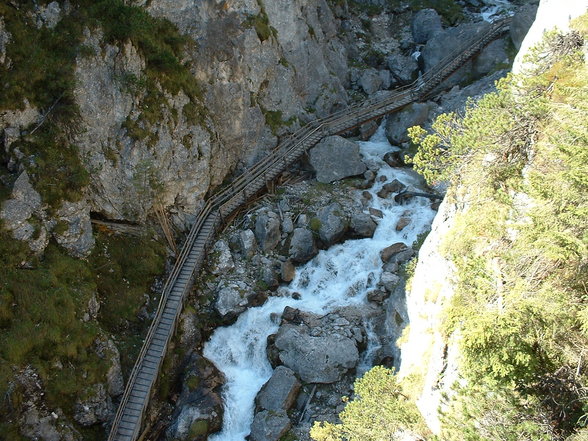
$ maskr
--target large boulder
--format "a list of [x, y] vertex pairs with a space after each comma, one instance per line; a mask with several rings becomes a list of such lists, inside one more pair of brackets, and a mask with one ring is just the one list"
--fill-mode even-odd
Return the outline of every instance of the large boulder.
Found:
[[373, 220], [370, 214], [366, 213], [357, 213], [351, 216], [350, 227], [352, 237], [363, 238], [372, 237], [377, 227], [377, 225]]
[[281, 238], [280, 225], [281, 223], [278, 215], [272, 211], [266, 210], [258, 214], [255, 224], [255, 236], [259, 245], [264, 252], [268, 252], [274, 249], [279, 242]]
[[243, 312], [248, 307], [249, 299], [254, 294], [250, 287], [243, 282], [238, 281], [236, 282], [220, 283], [217, 289], [217, 299], [215, 303], [215, 308], [222, 317], [233, 317]]
[[284, 366], [278, 366], [274, 371], [270, 379], [264, 385], [256, 397], [256, 407], [260, 410], [266, 410], [275, 412], [286, 411], [290, 409], [296, 400], [301, 384], [292, 370]]
[[330, 136], [325, 138], [310, 150], [310, 162], [312, 166], [316, 171], [316, 178], [319, 182], [328, 183], [333, 182], [348, 177], [363, 174], [367, 169], [360, 156], [358, 144], [338, 136]]
[[316, 336], [307, 335], [306, 328], [287, 324], [281, 326], [275, 341], [275, 346], [279, 351], [279, 360], [299, 375], [302, 381], [312, 383], [333, 383], [341, 379], [341, 377], [351, 369], [355, 368], [359, 360], [359, 354], [355, 340], [339, 334]]
[[391, 144], [398, 145], [408, 141], [409, 139], [407, 131], [410, 127], [423, 124], [429, 120], [429, 115], [438, 108], [434, 102], [427, 102], [425, 103], [414, 103], [388, 117], [386, 124], [386, 134]]
[[291, 427], [291, 422], [285, 411], [280, 412], [266, 411], [262, 411], [255, 415], [251, 428], [251, 432], [249, 437], [250, 441], [279, 441], [288, 431]]
[[[374, 93], [382, 88], [384, 84], [384, 80], [377, 70], [373, 68], [369, 68], [364, 71], [360, 78], [359, 83], [362, 88], [366, 94], [370, 95]], [[389, 80], [388, 85], [389, 87]]]
[[317, 217], [319, 224], [318, 231], [320, 240], [328, 247], [341, 239], [347, 229], [348, 225], [346, 217], [340, 204], [335, 202], [319, 210]]
[[60, 209], [57, 211], [56, 218], [64, 227], [61, 231], [56, 229], [54, 231], [54, 236], [59, 245], [63, 247], [72, 255], [79, 258], [87, 257], [95, 244], [90, 217], [90, 209], [86, 200], [76, 202], [64, 201]]
[[433, 9], [422, 9], [414, 14], [411, 24], [411, 30], [414, 41], [418, 44], [424, 44], [437, 32], [442, 30], [442, 25], [440, 15]]
[[291, 261], [298, 263], [302, 263], [306, 262], [316, 255], [318, 251], [315, 244], [313, 233], [309, 230], [305, 228], [296, 228], [293, 233], [290, 244], [289, 251], [289, 257]]
[[418, 75], [418, 62], [412, 57], [405, 56], [398, 54], [387, 56], [386, 62], [392, 78], [392, 83], [398, 84], [398, 85], [410, 83], [416, 79]]
[[235, 266], [230, 249], [228, 243], [224, 240], [220, 240], [215, 243], [213, 249], [213, 253], [214, 259], [212, 259], [211, 272], [215, 275], [221, 275], [233, 270]]
[[220, 389], [225, 381], [223, 374], [209, 361], [200, 355], [193, 353], [187, 362], [182, 381], [182, 389], [173, 414], [171, 423], [166, 434], [166, 439], [177, 441], [205, 441], [209, 434], [220, 430], [222, 426], [223, 409]]
[[519, 50], [524, 39], [535, 19], [537, 13], [538, 5], [534, 4], [526, 4], [519, 9], [512, 18], [510, 26], [510, 37], [516, 49]]

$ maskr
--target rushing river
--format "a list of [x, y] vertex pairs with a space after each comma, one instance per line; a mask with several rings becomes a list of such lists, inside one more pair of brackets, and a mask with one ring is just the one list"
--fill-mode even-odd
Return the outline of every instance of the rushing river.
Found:
[[[410, 246], [421, 232], [428, 230], [435, 214], [428, 199], [416, 198], [404, 205], [396, 205], [392, 199], [380, 199], [375, 194], [385, 184], [376, 179], [376, 184], [369, 190], [373, 196], [372, 206], [382, 211], [384, 215], [372, 239], [350, 240], [320, 252], [316, 257], [298, 269], [295, 278], [288, 287], [291, 291], [300, 293], [300, 298], [270, 297], [262, 306], [251, 308], [244, 312], [233, 325], [216, 329], [209, 342], [205, 345], [204, 354], [226, 375], [227, 382], [223, 390], [225, 410], [223, 431], [210, 437], [210, 441], [243, 441], [249, 433], [253, 417], [255, 395], [272, 374], [272, 369], [266, 357], [266, 340], [269, 335], [277, 332], [278, 324], [271, 318], [280, 315], [286, 306], [321, 314], [325, 314], [338, 307], [366, 303], [366, 293], [378, 283], [382, 269], [379, 251], [396, 242], [403, 242]], [[361, 153], [365, 161], [374, 161], [380, 165], [378, 177], [385, 174], [388, 183], [395, 178], [408, 185], [418, 185], [418, 179], [408, 170], [390, 168], [382, 159], [383, 155], [392, 149], [381, 126], [369, 142], [360, 142]], [[411, 223], [400, 232], [396, 231], [397, 221], [407, 210], [411, 212]]]

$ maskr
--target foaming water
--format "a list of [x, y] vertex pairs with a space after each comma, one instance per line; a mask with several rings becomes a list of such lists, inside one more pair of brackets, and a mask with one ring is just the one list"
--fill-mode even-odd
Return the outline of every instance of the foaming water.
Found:
[[495, 21], [497, 19], [506, 15], [512, 15], [515, 7], [509, 0], [494, 0], [490, 1], [486, 1], [485, 3], [490, 4], [482, 8], [480, 15], [484, 21], [491, 22]]
[[[262, 306], [251, 308], [244, 312], [233, 325], [216, 329], [204, 348], [204, 356], [211, 360], [225, 374], [227, 381], [223, 389], [225, 411], [222, 431], [208, 438], [212, 441], [243, 441], [250, 431], [254, 410], [254, 400], [257, 393], [272, 374], [272, 369], [266, 356], [266, 342], [269, 335], [277, 332], [279, 318], [286, 305], [312, 313], [325, 314], [339, 307], [366, 303], [366, 292], [376, 287], [381, 275], [382, 265], [379, 254], [380, 250], [396, 242], [403, 242], [410, 246], [421, 232], [428, 230], [435, 213], [427, 199], [414, 198], [405, 205], [395, 205], [392, 199], [379, 199], [376, 194], [384, 184], [377, 179], [371, 191], [373, 198], [372, 206], [382, 211], [383, 216], [373, 237], [359, 240], [350, 240], [322, 251], [313, 259], [297, 270], [295, 278], [287, 288], [301, 295], [298, 299], [283, 297], [270, 297]], [[362, 155], [366, 162], [376, 162], [380, 167], [378, 176], [387, 176], [387, 182], [397, 179], [407, 185], [419, 185], [419, 178], [409, 170], [390, 168], [382, 159], [384, 154], [393, 149], [387, 141], [382, 125], [369, 142], [359, 142]], [[364, 371], [369, 368], [370, 354], [379, 343], [372, 335], [359, 370]], [[406, 212], [410, 212], [411, 223], [400, 232], [396, 231], [397, 220]]]

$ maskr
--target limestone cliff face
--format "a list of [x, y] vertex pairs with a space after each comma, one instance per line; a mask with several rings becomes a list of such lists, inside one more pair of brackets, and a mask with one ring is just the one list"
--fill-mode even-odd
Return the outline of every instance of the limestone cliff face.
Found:
[[[89, 196], [94, 210], [114, 219], [142, 220], [155, 203], [171, 208], [181, 216], [194, 213], [208, 190], [221, 183], [228, 173], [241, 166], [246, 166], [276, 144], [278, 135], [286, 131], [278, 122], [273, 134], [264, 117], [269, 112], [280, 120], [294, 125], [314, 117], [303, 109], [314, 108], [321, 114], [328, 113], [335, 103], [346, 102], [346, 95], [342, 86], [346, 73], [345, 49], [337, 40], [335, 20], [325, 0], [269, 2], [263, 9], [257, 1], [203, 2], [156, 0], [145, 6], [153, 16], [166, 18], [176, 24], [181, 32], [195, 41], [186, 54], [191, 71], [204, 87], [203, 100], [208, 113], [205, 120], [195, 124], [182, 110], [189, 99], [181, 93], [167, 97], [169, 106], [161, 120], [144, 128], [156, 135], [154, 139], [137, 140], [132, 138], [124, 127], [126, 120], [137, 121], [140, 104], [121, 79], [130, 74], [140, 78], [145, 62], [130, 43], [117, 47], [103, 44], [99, 35], [87, 35], [87, 44], [95, 48], [96, 56], [79, 59], [77, 71], [79, 81], [76, 93], [87, 130], [81, 135], [79, 144], [87, 164], [92, 170], [92, 190]], [[252, 18], [262, 20], [267, 16], [270, 33], [263, 41], [252, 23]], [[145, 184], [144, 178], [153, 182]]]
[[[42, 200], [37, 214], [48, 237], [56, 222], [63, 221], [70, 226], [66, 243], [75, 243], [75, 255], [84, 256], [94, 243], [75, 235], [75, 225], [82, 217], [87, 224], [92, 211], [110, 219], [143, 222], [155, 207], [168, 208], [176, 226], [185, 230], [207, 193], [218, 185], [231, 173], [247, 167], [276, 145], [280, 136], [317, 117], [323, 116], [348, 103], [344, 85], [348, 82], [347, 51], [337, 35], [338, 22], [325, 0], [263, 1], [259, 0], [189, 1], [154, 0], [149, 2], [133, 2], [155, 17], [170, 19], [188, 39], [182, 61], [200, 85], [198, 109], [194, 110], [193, 99], [181, 90], [173, 95], [156, 80], [146, 94], [143, 83], [148, 77], [145, 55], [129, 41], [109, 41], [100, 29], [84, 29], [83, 52], [75, 60], [75, 86], [73, 95], [79, 110], [78, 129], [72, 141], [79, 149], [82, 162], [91, 179], [74, 218], [69, 219], [63, 210], [58, 219], [44, 211]], [[40, 121], [44, 112], [25, 103], [24, 110], [3, 112], [0, 116], [0, 125], [10, 170], [18, 176], [23, 172], [22, 154], [10, 146]], [[38, 27], [53, 26], [69, 13], [69, 6], [52, 1], [53, 7], [39, 12]], [[12, 38], [0, 16], [0, 63], [11, 63], [5, 51]], [[153, 89], [159, 96], [153, 100]]]

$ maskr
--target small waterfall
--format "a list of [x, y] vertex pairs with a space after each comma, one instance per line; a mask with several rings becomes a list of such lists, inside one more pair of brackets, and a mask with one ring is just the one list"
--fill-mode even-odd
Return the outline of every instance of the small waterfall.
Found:
[[[377, 198], [376, 193], [385, 184], [376, 178], [376, 182], [370, 191], [373, 195], [373, 207], [382, 211], [384, 215], [372, 239], [350, 240], [322, 251], [314, 259], [297, 269], [297, 275], [288, 288], [292, 291], [300, 293], [300, 298], [271, 297], [262, 306], [251, 308], [244, 312], [233, 325], [216, 329], [204, 349], [204, 356], [211, 360], [226, 376], [227, 382], [223, 390], [225, 413], [223, 431], [208, 438], [212, 441], [242, 441], [249, 433], [254, 411], [254, 399], [259, 390], [272, 374], [272, 369], [266, 357], [266, 341], [268, 336], [278, 331], [278, 323], [272, 321], [288, 306], [314, 313], [325, 314], [339, 307], [366, 303], [366, 293], [375, 287], [382, 271], [382, 265], [379, 254], [380, 250], [396, 242], [403, 242], [410, 246], [420, 233], [428, 229], [435, 214], [427, 199], [415, 198], [403, 206], [395, 205], [393, 201]], [[385, 153], [393, 149], [387, 141], [382, 125], [369, 142], [360, 142], [361, 152], [366, 162], [376, 162], [380, 168], [378, 176], [387, 176], [387, 183], [396, 178], [408, 185], [418, 185], [420, 179], [410, 171], [389, 167], [382, 159]], [[396, 230], [397, 221], [407, 211], [411, 211], [412, 222], [400, 232]], [[372, 355], [378, 348], [374, 333], [371, 347]], [[370, 355], [366, 355], [364, 369], [369, 369]]]

